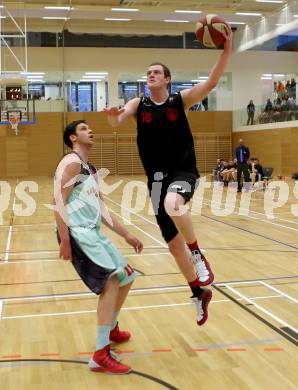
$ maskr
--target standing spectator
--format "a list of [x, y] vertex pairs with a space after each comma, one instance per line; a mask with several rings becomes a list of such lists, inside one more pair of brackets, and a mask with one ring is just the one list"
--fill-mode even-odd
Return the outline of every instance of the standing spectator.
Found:
[[253, 124], [255, 109], [255, 105], [253, 104], [253, 100], [250, 100], [249, 104], [247, 106], [247, 112], [248, 116], [247, 123], [248, 126], [250, 121], [252, 126]]
[[248, 164], [247, 162], [250, 156], [250, 152], [248, 147], [244, 145], [244, 143], [243, 139], [239, 139], [239, 143], [235, 151], [237, 160], [237, 174], [238, 188], [238, 192], [241, 192], [241, 176], [243, 171], [244, 177], [244, 182], [249, 182], [250, 178], [248, 168]]

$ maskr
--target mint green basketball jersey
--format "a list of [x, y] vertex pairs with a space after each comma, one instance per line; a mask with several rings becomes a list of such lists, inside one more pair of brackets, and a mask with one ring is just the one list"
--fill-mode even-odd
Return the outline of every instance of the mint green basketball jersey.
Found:
[[66, 203], [68, 219], [68, 224], [71, 236], [75, 239], [77, 243], [90, 260], [106, 269], [114, 270], [117, 275], [120, 283], [126, 275], [124, 269], [127, 265], [126, 260], [109, 239], [100, 232], [101, 222], [101, 213], [99, 199], [99, 185], [96, 179], [96, 169], [92, 165], [81, 160], [81, 171], [77, 178], [73, 189], [69, 195]]

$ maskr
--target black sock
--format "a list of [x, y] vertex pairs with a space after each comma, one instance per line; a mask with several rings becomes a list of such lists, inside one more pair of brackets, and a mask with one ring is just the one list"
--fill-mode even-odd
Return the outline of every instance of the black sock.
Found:
[[198, 279], [193, 280], [195, 281], [189, 282], [188, 283], [189, 285], [193, 294], [193, 297], [195, 297], [199, 298], [202, 293], [205, 290], [201, 288], [200, 287], [198, 283]]

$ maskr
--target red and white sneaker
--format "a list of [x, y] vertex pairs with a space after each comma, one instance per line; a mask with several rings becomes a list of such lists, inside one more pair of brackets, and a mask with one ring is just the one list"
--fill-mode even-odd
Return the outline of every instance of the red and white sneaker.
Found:
[[130, 339], [131, 335], [131, 333], [127, 331], [121, 331], [119, 328], [118, 321], [117, 324], [115, 328], [110, 332], [110, 341], [116, 343], [121, 343], [126, 342]]
[[209, 263], [203, 254], [202, 254], [198, 251], [196, 250], [191, 252], [191, 259], [195, 267], [199, 283], [199, 286], [202, 287], [209, 285], [214, 281], [214, 275], [212, 271]]
[[198, 299], [196, 296], [191, 298], [195, 304], [197, 309], [198, 316], [197, 317], [197, 323], [200, 327], [201, 326], [207, 321], [208, 317], [208, 305], [212, 298], [212, 291], [209, 289], [204, 289], [204, 290]]
[[127, 374], [131, 372], [132, 368], [129, 366], [122, 363], [113, 357], [110, 350], [110, 345], [108, 345], [101, 350], [97, 350], [93, 355], [88, 364], [90, 370], [97, 372], [102, 372], [112, 374]]

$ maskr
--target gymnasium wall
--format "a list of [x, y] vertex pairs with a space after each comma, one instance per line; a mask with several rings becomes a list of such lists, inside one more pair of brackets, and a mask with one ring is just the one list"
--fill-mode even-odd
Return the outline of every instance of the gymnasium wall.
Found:
[[297, 156], [298, 146], [298, 127], [289, 127], [287, 128], [279, 128], [263, 130], [246, 131], [236, 132], [232, 133], [233, 143], [233, 153], [238, 142], [239, 138], [243, 138], [246, 145], [250, 148], [251, 156], [259, 158], [262, 165], [268, 167], [273, 167], [274, 171], [273, 175], [275, 176], [280, 174], [289, 176], [294, 172], [298, 172], [298, 160]]
[[[144, 72], [148, 65], [155, 61], [161, 61], [169, 66], [174, 76], [176, 73], [183, 74], [187, 77], [198, 72], [209, 72], [217, 60], [222, 51], [216, 50], [166, 49], [119, 48], [28, 48], [29, 71], [46, 71], [65, 72], [65, 81], [69, 72], [102, 71], [108, 71], [111, 78], [117, 77], [119, 73], [135, 73]], [[250, 50], [245, 52], [232, 54], [225, 72], [232, 72], [232, 78], [233, 110], [245, 108], [251, 98], [256, 105], [262, 104], [262, 84], [260, 78], [264, 73], [274, 73], [297, 74], [297, 53], [289, 52], [278, 52], [254, 51]]]
[[[7, 177], [53, 176], [57, 163], [63, 154], [63, 147], [62, 136], [64, 125], [63, 113], [37, 113], [37, 125], [20, 125], [20, 134], [16, 136], [9, 126], [0, 126], [0, 180]], [[93, 130], [95, 134], [95, 142], [91, 155], [90, 161], [93, 161], [98, 168], [103, 167], [109, 169], [112, 174], [136, 174], [143, 173], [136, 146], [136, 134], [135, 125], [132, 120], [125, 123], [118, 128], [114, 129], [109, 126], [104, 113], [86, 112], [82, 113], [66, 113], [66, 122], [79, 119], [85, 119]], [[229, 158], [231, 154], [232, 132], [232, 112], [189, 112], [189, 119], [190, 126], [194, 136], [199, 168], [201, 172], [209, 172], [214, 168], [216, 159], [220, 157]]]
[[[29, 47], [28, 52], [28, 70], [35, 71], [55, 72], [53, 79], [61, 81], [70, 78], [70, 73], [77, 72], [78, 80], [81, 74], [87, 71], [108, 71], [110, 79], [117, 78], [119, 73], [131, 74], [144, 72], [148, 65], [155, 61], [161, 61], [169, 66], [174, 76], [176, 72], [187, 77], [196, 72], [209, 72], [220, 55], [220, 50], [165, 49], [123, 48], [67, 48]], [[232, 72], [232, 78], [233, 110], [245, 108], [251, 98], [256, 105], [262, 104], [262, 84], [260, 77], [265, 73], [297, 74], [297, 52], [277, 52], [249, 50], [241, 53], [233, 52], [226, 68], [226, 72]], [[16, 67], [8, 55], [6, 65], [7, 69]]]

